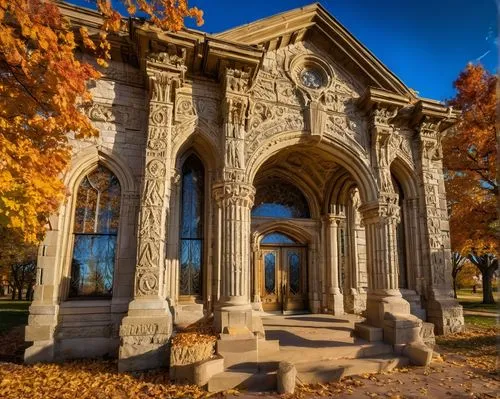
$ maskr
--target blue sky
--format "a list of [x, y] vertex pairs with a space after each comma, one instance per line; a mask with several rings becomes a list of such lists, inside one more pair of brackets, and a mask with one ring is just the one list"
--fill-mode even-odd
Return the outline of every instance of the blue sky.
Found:
[[[388, 0], [323, 0], [319, 2], [408, 86], [418, 91], [421, 96], [440, 100], [444, 100], [454, 95], [452, 83], [467, 63], [480, 61], [489, 71], [496, 71], [498, 60], [497, 42], [498, 33], [496, 17], [498, 8], [495, 0], [408, 0], [404, 1]], [[310, 4], [309, 0], [189, 0], [189, 4], [203, 9], [205, 14], [205, 24], [198, 29], [211, 33], [219, 32], [281, 12]], [[71, 1], [82, 4], [82, 0]], [[188, 21], [188, 26], [196, 27]]]

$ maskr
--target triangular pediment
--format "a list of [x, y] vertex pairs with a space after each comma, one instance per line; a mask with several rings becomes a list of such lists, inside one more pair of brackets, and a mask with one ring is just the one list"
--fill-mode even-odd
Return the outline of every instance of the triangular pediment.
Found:
[[216, 38], [247, 45], [261, 46], [267, 51], [273, 51], [303, 41], [311, 42], [330, 56], [338, 65], [358, 78], [363, 86], [377, 88], [409, 97], [415, 98], [415, 94], [343, 26], [318, 3], [315, 3], [307, 6], [282, 13], [266, 18], [214, 35]]

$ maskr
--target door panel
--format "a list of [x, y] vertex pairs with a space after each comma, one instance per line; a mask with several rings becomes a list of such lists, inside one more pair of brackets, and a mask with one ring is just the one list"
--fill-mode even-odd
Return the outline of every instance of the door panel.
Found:
[[271, 311], [276, 310], [302, 310], [306, 308], [306, 252], [304, 247], [293, 247], [289, 246], [275, 247], [266, 247], [262, 249], [262, 256], [260, 260], [260, 274], [262, 302], [263, 309]]
[[274, 248], [270, 249], [262, 250], [261, 269], [261, 287], [263, 310], [277, 310], [281, 309], [280, 292], [281, 288], [280, 279], [281, 279], [279, 267], [279, 259], [280, 257], [279, 248]]
[[301, 247], [290, 247], [292, 248], [282, 247], [282, 253], [284, 276], [283, 282], [285, 287], [283, 300], [284, 302], [283, 310], [302, 310], [306, 308], [305, 304], [306, 304], [305, 290], [306, 284], [305, 249]]

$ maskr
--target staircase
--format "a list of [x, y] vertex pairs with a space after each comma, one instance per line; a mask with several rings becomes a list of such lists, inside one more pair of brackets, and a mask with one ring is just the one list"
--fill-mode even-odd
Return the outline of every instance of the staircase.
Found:
[[276, 391], [278, 364], [282, 361], [292, 362], [297, 370], [297, 380], [303, 384], [336, 381], [345, 376], [367, 373], [378, 373], [409, 364], [407, 358], [394, 355], [391, 345], [380, 342], [369, 342], [353, 336], [354, 322], [359, 321], [358, 317], [349, 315], [342, 319], [327, 315], [308, 315], [296, 316], [278, 316], [264, 317], [263, 321], [267, 337], [248, 336], [244, 338], [223, 337], [218, 343], [217, 353], [224, 358], [224, 371], [213, 376], [208, 383], [208, 392], [217, 392], [235, 388], [248, 391]]

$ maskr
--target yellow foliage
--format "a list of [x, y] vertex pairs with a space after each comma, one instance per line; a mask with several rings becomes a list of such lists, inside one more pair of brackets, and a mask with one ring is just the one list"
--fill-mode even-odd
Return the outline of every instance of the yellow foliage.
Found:
[[498, 241], [499, 223], [497, 214], [498, 184], [496, 177], [497, 158], [496, 119], [496, 76], [489, 73], [480, 65], [469, 64], [454, 83], [458, 93], [449, 103], [462, 111], [457, 127], [443, 139], [443, 162], [445, 167], [447, 196], [451, 211], [450, 222], [452, 250], [466, 255], [473, 250], [478, 256], [485, 253], [498, 254]]
[[[0, 226], [2, 234], [11, 234], [22, 242], [37, 243], [43, 236], [49, 216], [56, 212], [66, 193], [61, 177], [67, 168], [71, 155], [71, 149], [68, 143], [68, 133], [72, 132], [78, 138], [90, 137], [97, 133], [81, 108], [92, 99], [86, 83], [101, 77], [100, 73], [90, 64], [78, 60], [74, 54], [80, 40], [89, 51], [94, 51], [99, 65], [105, 67], [110, 57], [111, 46], [107, 38], [107, 32], [115, 32], [122, 29], [122, 17], [113, 7], [110, 0], [96, 0], [97, 7], [104, 17], [101, 34], [94, 42], [85, 28], [79, 29], [79, 38], [75, 37], [69, 22], [62, 16], [54, 0], [0, 0]], [[123, 0], [130, 13], [141, 11], [149, 15], [151, 21], [164, 29], [175, 30], [182, 29], [185, 17], [193, 17], [202, 23], [202, 12], [194, 8], [189, 8], [186, 0]]]

